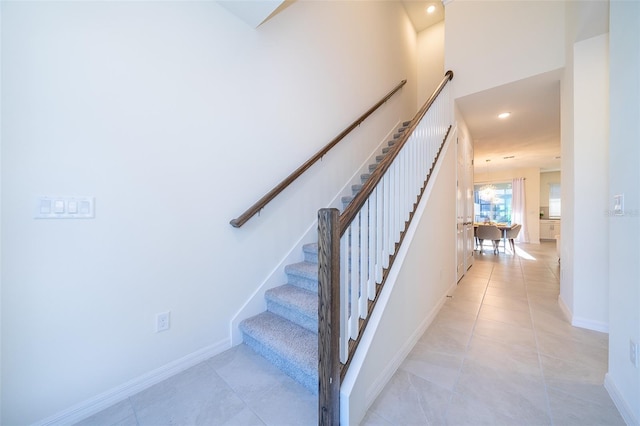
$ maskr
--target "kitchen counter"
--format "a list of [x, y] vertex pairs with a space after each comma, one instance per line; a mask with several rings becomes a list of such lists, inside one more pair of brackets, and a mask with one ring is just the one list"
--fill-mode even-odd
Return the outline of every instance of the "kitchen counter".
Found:
[[540, 219], [540, 240], [555, 240], [557, 235], [560, 235], [561, 231], [561, 219]]

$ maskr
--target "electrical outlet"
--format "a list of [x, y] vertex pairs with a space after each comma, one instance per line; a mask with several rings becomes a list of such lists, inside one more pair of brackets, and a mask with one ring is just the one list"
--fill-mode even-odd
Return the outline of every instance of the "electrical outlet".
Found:
[[630, 355], [629, 353], [631, 363], [635, 366], [633, 367], [638, 367], [638, 347], [637, 343], [632, 340], [630, 340]]
[[167, 331], [170, 327], [170, 311], [166, 311], [168, 312], [158, 313], [156, 317], [156, 332]]

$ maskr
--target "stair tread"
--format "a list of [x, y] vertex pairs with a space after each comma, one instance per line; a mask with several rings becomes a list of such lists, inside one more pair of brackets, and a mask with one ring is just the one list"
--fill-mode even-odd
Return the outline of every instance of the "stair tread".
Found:
[[312, 263], [317, 265], [318, 261], [318, 247], [317, 243], [311, 243], [303, 245], [303, 249], [304, 261]]
[[278, 354], [302, 370], [308, 375], [317, 378], [318, 374], [317, 368], [318, 364], [318, 335], [290, 321], [267, 311], [243, 321], [240, 325], [242, 331], [263, 345], [272, 352]]
[[304, 261], [299, 263], [290, 264], [285, 266], [285, 273], [290, 274], [297, 275], [309, 279], [317, 279], [318, 273], [318, 265], [315, 263]]
[[266, 292], [265, 297], [287, 307], [294, 308], [301, 312], [308, 317], [317, 317], [318, 311], [318, 294], [290, 284], [286, 284], [271, 289]]
[[303, 245], [303, 250], [304, 252], [313, 253], [317, 253], [318, 251], [318, 244], [316, 243], [311, 243]]

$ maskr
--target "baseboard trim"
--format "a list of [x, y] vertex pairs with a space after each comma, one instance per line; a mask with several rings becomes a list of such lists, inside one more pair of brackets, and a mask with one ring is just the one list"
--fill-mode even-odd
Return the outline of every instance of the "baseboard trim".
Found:
[[591, 320], [578, 317], [574, 317], [572, 321], [573, 326], [591, 330], [605, 333], [609, 334], [609, 324], [604, 322]]
[[630, 426], [636, 426], [640, 425], [639, 419], [636, 418], [631, 408], [624, 398], [623, 398], [611, 376], [608, 373], [605, 375], [604, 386], [626, 424]]
[[559, 306], [565, 317], [569, 323], [572, 323], [573, 315], [573, 314], [564, 301], [561, 295], [559, 295], [558, 298], [558, 302]]
[[447, 299], [445, 294], [439, 302], [410, 337], [381, 373], [377, 380], [375, 380], [367, 390], [365, 399], [367, 403], [367, 406], [371, 406], [375, 400], [380, 394], [415, 346], [420, 339], [432, 323]]
[[89, 417], [105, 409], [162, 381], [202, 362], [230, 348], [230, 339], [226, 339], [215, 344], [209, 346], [178, 359], [109, 390], [86, 400], [45, 419], [36, 422], [33, 426], [59, 426], [73, 424]]
[[573, 314], [564, 301], [561, 296], [558, 296], [558, 303], [561, 310], [571, 325], [577, 327], [591, 330], [605, 333], [609, 334], [609, 324], [604, 322], [592, 320], [584, 318], [574, 316]]

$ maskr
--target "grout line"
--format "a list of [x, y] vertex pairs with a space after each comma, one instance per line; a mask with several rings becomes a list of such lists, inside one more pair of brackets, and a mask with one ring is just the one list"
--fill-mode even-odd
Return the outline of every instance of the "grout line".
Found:
[[[538, 364], [542, 378], [542, 382], [544, 387], [545, 402], [547, 413], [551, 426], [554, 426], [554, 421], [551, 409], [550, 400], [547, 381], [544, 372], [540, 351], [540, 347], [536, 330], [536, 324], [533, 317], [533, 311], [529, 295], [529, 289], [528, 280], [524, 272], [522, 261], [520, 261], [520, 268], [524, 283], [527, 301], [534, 339], [535, 343], [537, 359], [538, 359]], [[536, 262], [540, 262], [540, 260], [536, 260]]]
[[[453, 398], [454, 394], [457, 394], [456, 389], [461, 376], [462, 371], [466, 361], [469, 348], [471, 341], [473, 338], [480, 312], [482, 308], [491, 277], [493, 275], [494, 265], [491, 266], [491, 271], [486, 281], [481, 301], [480, 302], [480, 306], [477, 311], [468, 341], [467, 342], [460, 366], [458, 372], [456, 379], [454, 381], [449, 399], [447, 402], [447, 407], [443, 415], [445, 421], [448, 419], [451, 402]], [[475, 265], [476, 260], [474, 260]]]

